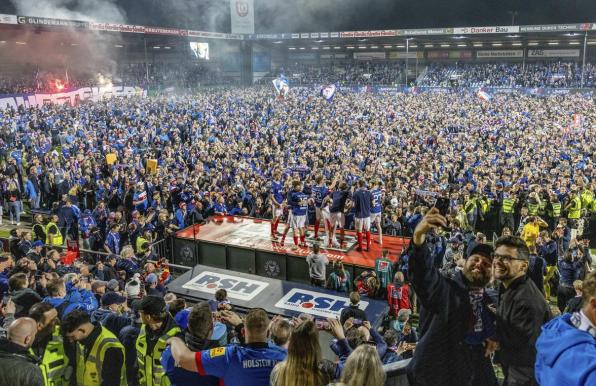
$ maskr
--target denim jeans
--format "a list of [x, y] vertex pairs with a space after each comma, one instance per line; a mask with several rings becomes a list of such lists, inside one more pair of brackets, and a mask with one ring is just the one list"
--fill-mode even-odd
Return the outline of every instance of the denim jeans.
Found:
[[9, 202], [8, 205], [10, 220], [12, 222], [16, 220], [17, 223], [20, 222], [20, 208], [19, 201], [15, 201], [13, 202]]

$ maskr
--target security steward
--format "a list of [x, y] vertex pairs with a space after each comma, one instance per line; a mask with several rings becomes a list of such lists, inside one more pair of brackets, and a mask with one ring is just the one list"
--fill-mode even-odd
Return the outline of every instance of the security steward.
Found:
[[89, 315], [85, 311], [75, 310], [68, 314], [61, 323], [61, 330], [65, 339], [76, 344], [76, 384], [88, 386], [126, 386], [124, 359], [124, 348], [115, 335], [99, 323], [91, 323]]
[[136, 342], [137, 359], [137, 363], [139, 371], [139, 384], [142, 386], [169, 385], [170, 383], [160, 362], [162, 353], [165, 349], [167, 340], [172, 337], [177, 336], [182, 336], [182, 332], [171, 315], [166, 310], [166, 304], [162, 297], [155, 296], [147, 296], [133, 303], [133, 308], [139, 312], [143, 324]]
[[62, 245], [63, 243], [63, 238], [59, 228], [57, 224], [59, 217], [54, 213], [45, 228], [46, 238], [46, 244], [51, 246]]
[[37, 322], [37, 333], [36, 338], [30, 350], [30, 352], [41, 360], [39, 366], [42, 372], [46, 386], [69, 386], [73, 371], [72, 366], [69, 365], [68, 357], [65, 352], [64, 342], [58, 326], [58, 313], [56, 309], [48, 303], [41, 302], [32, 306], [29, 312], [29, 316]]

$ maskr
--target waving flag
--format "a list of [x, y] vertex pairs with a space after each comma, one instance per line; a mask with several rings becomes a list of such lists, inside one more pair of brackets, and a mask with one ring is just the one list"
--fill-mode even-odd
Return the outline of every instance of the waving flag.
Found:
[[487, 101], [485, 102], [490, 102], [491, 98], [491, 97], [487, 92], [482, 89], [481, 89], [477, 92], [477, 96], [482, 100]]
[[281, 75], [278, 78], [273, 80], [272, 82], [276, 91], [277, 95], [282, 97], [286, 95], [289, 91], [290, 87], [289, 86], [289, 82], [285, 76]]
[[336, 91], [336, 86], [333, 84], [325, 86], [321, 89], [321, 95], [329, 102], [331, 102], [332, 101]]

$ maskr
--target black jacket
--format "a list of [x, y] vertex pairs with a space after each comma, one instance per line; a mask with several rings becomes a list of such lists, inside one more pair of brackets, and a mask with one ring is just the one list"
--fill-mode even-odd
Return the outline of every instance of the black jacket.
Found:
[[13, 343], [4, 338], [0, 338], [0, 369], [0, 386], [44, 386], [44, 381], [42, 373], [37, 364], [37, 359], [28, 353], [26, 348]]
[[501, 348], [498, 354], [499, 361], [505, 365], [511, 365], [533, 367], [536, 359], [535, 343], [541, 332], [541, 326], [551, 319], [550, 309], [543, 296], [532, 280], [526, 276], [522, 276], [511, 283], [507, 290], [502, 284], [499, 289], [497, 313], [497, 332]]
[[[421, 338], [417, 346], [416, 352], [407, 369], [408, 377], [411, 385], [424, 386], [453, 386], [468, 385], [473, 377], [477, 377], [477, 384], [490, 384], [488, 380], [484, 383], [481, 378], [483, 374], [476, 372], [472, 364], [484, 360], [478, 357], [472, 358], [469, 346], [463, 341], [471, 327], [471, 321], [473, 316], [470, 301], [469, 289], [462, 273], [458, 272], [453, 279], [441, 275], [438, 269], [434, 266], [429, 247], [426, 243], [420, 247], [415, 247], [412, 242], [409, 251], [409, 277], [420, 302], [421, 306], [419, 331]], [[486, 293], [486, 302], [493, 303], [496, 299], [489, 299]]]
[[340, 316], [340, 322], [342, 325], [350, 318], [359, 319], [363, 321], [367, 320], [366, 313], [357, 306], [350, 305], [342, 310]]

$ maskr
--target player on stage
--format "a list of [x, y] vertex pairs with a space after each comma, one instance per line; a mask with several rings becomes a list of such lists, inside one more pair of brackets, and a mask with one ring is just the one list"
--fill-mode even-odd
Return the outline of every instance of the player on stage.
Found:
[[370, 222], [375, 224], [379, 234], [378, 243], [382, 245], [382, 201], [383, 197], [382, 182], [380, 179], [375, 179], [373, 183], [373, 189], [371, 190], [372, 198], [372, 202]]
[[312, 189], [312, 201], [315, 206], [315, 213], [314, 236], [316, 240], [320, 240], [319, 235], [320, 222], [323, 220], [326, 234], [329, 238], [329, 231], [330, 227], [328, 207], [326, 212], [324, 207], [322, 206], [324, 198], [329, 195], [329, 190], [326, 185], [324, 177], [320, 175], [315, 178], [315, 185]]
[[271, 184], [270, 198], [272, 209], [271, 232], [271, 237], [274, 241], [278, 239], [277, 234], [277, 228], [283, 214], [283, 208], [282, 204], [284, 199], [283, 190], [283, 185], [281, 182], [281, 175], [279, 171], [275, 171], [273, 174], [273, 180]]
[[[332, 186], [333, 192], [324, 199], [323, 206], [329, 201], [331, 201], [330, 213], [331, 219], [331, 227], [329, 241], [329, 246], [339, 247], [344, 243], [345, 232], [344, 228], [345, 224], [345, 213], [350, 207], [351, 192], [350, 191], [348, 185], [344, 180], [339, 185], [339, 189], [335, 189], [335, 184]], [[340, 239], [339, 243], [335, 240], [335, 235], [338, 227], [340, 231]]]
[[357, 251], [363, 251], [363, 233], [366, 235], [367, 251], [369, 250], [371, 237], [370, 229], [371, 215], [371, 209], [373, 197], [370, 191], [366, 187], [366, 182], [361, 178], [357, 183], [358, 187], [354, 192], [352, 200], [354, 205], [355, 215], [355, 227], [358, 243]]
[[[299, 246], [306, 247], [305, 238], [306, 220], [308, 208], [308, 196], [303, 191], [303, 186], [301, 181], [294, 181], [292, 185], [293, 189], [288, 198], [288, 204], [292, 213], [290, 225], [293, 232], [294, 245], [293, 249], [297, 249]], [[298, 236], [300, 239], [300, 245], [298, 242]]]

